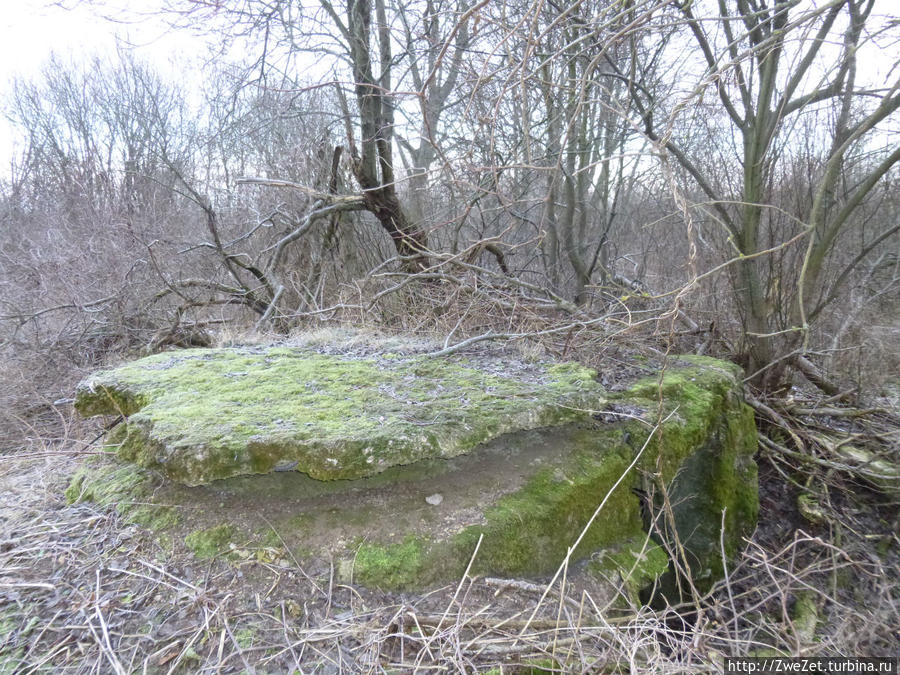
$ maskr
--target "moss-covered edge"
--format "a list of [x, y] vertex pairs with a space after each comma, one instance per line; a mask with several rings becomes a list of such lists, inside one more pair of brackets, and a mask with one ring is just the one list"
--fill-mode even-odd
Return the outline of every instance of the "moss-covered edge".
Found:
[[640, 602], [639, 593], [665, 574], [669, 566], [669, 558], [665, 549], [648, 535], [638, 539], [628, 540], [618, 546], [599, 550], [587, 566], [587, 572], [602, 580], [611, 581], [616, 574], [623, 584], [623, 590], [631, 602], [636, 605]]
[[[641, 464], [646, 476], [654, 476], [658, 509], [664, 507], [660, 487], [667, 489], [679, 538], [692, 558], [692, 573], [696, 583], [721, 577], [723, 547], [728, 560], [743, 548], [743, 538], [750, 536], [755, 528], [759, 509], [757, 467], [754, 458], [757, 445], [757, 433], [752, 409], [744, 403], [741, 383], [744, 371], [737, 365], [704, 356], [680, 356], [677, 360], [689, 364], [666, 369], [662, 376], [640, 380], [624, 395], [633, 403], [641, 405], [663, 417], [672, 416], [653, 438]], [[647, 440], [644, 433], [638, 436], [639, 442]]]
[[179, 523], [180, 517], [176, 506], [162, 505], [153, 503], [153, 492], [159, 480], [150, 472], [130, 464], [106, 461], [98, 458], [91, 458], [84, 463], [71, 478], [65, 492], [66, 503], [91, 502], [103, 507], [112, 507], [125, 521], [159, 532], [167, 530]]
[[[753, 457], [756, 446], [756, 431], [752, 410], [742, 401], [740, 367], [707, 357], [679, 357], [689, 365], [675, 365], [665, 370], [660, 377], [643, 379], [613, 398], [617, 403], [638, 406], [665, 421], [656, 431], [637, 420], [612, 428], [586, 429], [571, 462], [578, 469], [560, 481], [549, 472], [538, 473], [521, 489], [486, 512], [486, 525], [469, 527], [448, 542], [431, 542], [424, 538], [409, 538], [400, 544], [361, 543], [352, 565], [353, 577], [361, 583], [395, 589], [423, 587], [442, 578], [456, 578], [463, 573], [481, 538], [472, 572], [525, 576], [547, 573], [561, 563], [575, 537], [585, 527], [604, 498], [606, 502], [570, 559], [583, 558], [591, 551], [642, 535], [639, 501], [631, 489], [643, 486], [642, 476], [653, 475], [668, 490], [677, 533], [693, 562], [699, 586], [704, 586], [723, 573], [721, 548], [730, 559], [742, 548], [742, 538], [753, 533], [758, 513], [757, 473]], [[638, 453], [642, 452], [637, 471], [607, 497], [606, 492]], [[689, 462], [696, 466], [696, 483], [686, 480], [685, 467]], [[657, 549], [652, 562], [654, 574], [662, 571]], [[689, 486], [699, 484], [707, 488], [700, 492]]]
[[562, 425], [584, 417], [603, 403], [605, 391], [595, 380], [595, 371], [573, 363], [535, 365], [541, 384], [517, 380], [465, 362], [417, 357], [402, 360], [355, 358], [323, 355], [290, 348], [271, 348], [261, 351], [223, 350], [194, 350], [150, 356], [91, 376], [77, 386], [75, 407], [82, 415], [117, 414], [125, 418], [107, 442], [123, 459], [159, 471], [172, 481], [191, 486], [240, 475], [266, 473], [288, 464], [319, 480], [355, 479], [430, 457], [453, 457], [510, 431]]
[[[168, 546], [170, 533], [183, 521], [177, 506], [154, 503], [154, 491], [159, 485], [160, 478], [152, 472], [116, 459], [91, 458], [73, 474], [64, 493], [67, 503], [90, 502], [102, 507], [113, 508], [126, 523], [138, 525], [153, 533], [157, 538]], [[230, 524], [223, 523], [212, 527], [189, 532], [184, 538], [184, 543], [198, 558], [205, 559], [228, 552], [232, 541], [237, 535], [236, 529]]]
[[[616, 395], [614, 401], [656, 411], [662, 398], [661, 414], [667, 421], [651, 436], [648, 424], [636, 420], [611, 427], [583, 427], [566, 476], [549, 470], [537, 473], [525, 486], [486, 511], [484, 525], [472, 526], [442, 542], [411, 536], [399, 543], [359, 542], [351, 559], [344, 560], [338, 571], [362, 584], [389, 589], [415, 589], [462, 575], [478, 544], [472, 572], [516, 576], [539, 575], [553, 570], [563, 559], [569, 547], [605, 498], [606, 502], [570, 559], [577, 560], [600, 548], [643, 536], [639, 501], [631, 489], [642, 484], [637, 472], [609, 495], [607, 491], [643, 447], [639, 468], [659, 476], [674, 499], [683, 496], [688, 507], [676, 507], [675, 519], [678, 532], [696, 532], [701, 521], [704, 536], [686, 540], [704, 575], [718, 576], [722, 569], [718, 522], [724, 510], [725, 533], [723, 539], [726, 556], [732, 557], [755, 525], [758, 508], [755, 464], [752, 458], [757, 440], [752, 412], [741, 400], [738, 368], [714, 359], [681, 357], [690, 365], [670, 368], [660, 378], [649, 378]], [[99, 480], [94, 469], [83, 470], [73, 478], [66, 497], [86, 499], [131, 510], [147, 493], [148, 473], [131, 466], [119, 466]], [[699, 457], [710, 488], [701, 494], [679, 495], [686, 481], [678, 480], [689, 457]], [[148, 516], [156, 511], [141, 507], [128, 518], [154, 529], [165, 529], [172, 522]], [[235, 532], [230, 530], [214, 548], [218, 553]], [[199, 545], [207, 537], [198, 533], [195, 543]]]

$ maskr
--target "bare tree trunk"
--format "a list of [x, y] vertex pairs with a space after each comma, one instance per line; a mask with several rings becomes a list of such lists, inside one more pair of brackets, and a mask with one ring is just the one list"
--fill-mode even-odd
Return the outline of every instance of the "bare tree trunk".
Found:
[[372, 7], [370, 0], [349, 0], [347, 25], [356, 96], [360, 118], [360, 144], [358, 152], [355, 143], [351, 143], [354, 173], [364, 192], [363, 197], [366, 207], [378, 220], [391, 237], [398, 254], [406, 259], [403, 264], [409, 272], [421, 271], [428, 266], [426, 232], [408, 218], [397, 195], [393, 162], [394, 111], [391, 96], [391, 44], [383, 0], [376, 0], [380, 77], [376, 80], [373, 74], [370, 39]]

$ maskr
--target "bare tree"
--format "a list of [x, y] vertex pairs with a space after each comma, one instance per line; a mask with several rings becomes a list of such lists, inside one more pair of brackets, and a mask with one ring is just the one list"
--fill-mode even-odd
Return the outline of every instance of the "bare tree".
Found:
[[[574, 297], [577, 304], [586, 303], [588, 286], [595, 282], [602, 287], [611, 281], [614, 275], [610, 259], [611, 239], [620, 209], [632, 190], [637, 174], [635, 162], [641, 151], [636, 132], [629, 119], [632, 108], [625, 79], [619, 76], [619, 70], [628, 70], [628, 55], [644, 37], [634, 26], [642, 11], [612, 3], [581, 3], [565, 11], [551, 4], [554, 11], [546, 20], [554, 29], [545, 33], [546, 44], [538, 53], [540, 64], [536, 74], [548, 125], [537, 136], [546, 140], [546, 158], [550, 165], [547, 196], [543, 219], [548, 231], [544, 246], [551, 270], [556, 268], [560, 248], [574, 275]], [[644, 59], [640, 70], [631, 71], [637, 84], [646, 88], [666, 40], [664, 34], [657, 37], [656, 54], [649, 50], [641, 52]]]
[[[180, 90], [164, 82], [144, 65], [123, 53], [113, 63], [97, 59], [81, 64], [52, 59], [35, 81], [17, 81], [7, 108], [9, 119], [21, 129], [25, 145], [13, 176], [7, 206], [14, 210], [16, 221], [2, 232], [9, 265], [4, 265], [5, 281], [13, 284], [18, 275], [19, 292], [4, 294], [4, 314], [25, 318], [54, 305], [76, 310], [80, 303], [108, 297], [81, 318], [95, 335], [130, 342], [129, 329], [141, 334], [140, 281], [154, 275], [145, 263], [146, 242], [157, 240], [164, 247], [175, 245], [184, 233], [177, 196], [171, 190], [173, 178], [162, 162], [162, 148], [184, 161], [185, 133], [191, 125]], [[74, 314], [44, 315], [41, 324], [57, 329]]]
[[[721, 1], [714, 3], [672, 3], [706, 66], [697, 93], [712, 90], [737, 140], [739, 186], [734, 194], [726, 186], [730, 183], [679, 140], [676, 123], [660, 124], [659, 104], [636, 84], [632, 85], [646, 135], [678, 163], [703, 192], [716, 219], [726, 228], [736, 261], [735, 291], [742, 315], [748, 368], [756, 385], [767, 390], [779, 385], [791, 353], [803, 353], [812, 323], [836, 294], [837, 286], [823, 286], [825, 263], [842, 233], [854, 226], [854, 214], [876, 185], [900, 159], [896, 146], [874, 154], [852, 184], [842, 183], [841, 176], [848, 159], [868, 152], [878, 138], [880, 126], [900, 108], [900, 78], [881, 86], [859, 82], [857, 63], [860, 49], [879, 32], [896, 31], [896, 24], [873, 16], [876, 0], [841, 0], [809, 6], [786, 0], [763, 4], [754, 0]], [[785, 285], [786, 279], [765, 274], [764, 252], [787, 242], [771, 242], [766, 234], [770, 215], [778, 209], [770, 200], [778, 166], [791, 155], [791, 135], [800, 116], [818, 114], [820, 130], [826, 123], [831, 140], [811, 178], [809, 205], [793, 213], [798, 234], [808, 245], [799, 270], [788, 323], [780, 323], [771, 301], [775, 283]], [[853, 265], [898, 230], [894, 227], [865, 241]], [[687, 105], [682, 105], [671, 114], [682, 114]]]
[[[420, 222], [410, 218], [400, 198], [394, 157], [396, 92], [394, 70], [405, 55], [394, 56], [395, 38], [392, 31], [393, 10], [382, 0], [348, 0], [342, 8], [326, 0], [319, 2], [320, 15], [312, 16], [313, 10], [295, 6], [286, 0], [271, 2], [254, 1], [235, 11], [186, 0], [183, 11], [190, 16], [198, 14], [224, 14], [229, 17], [235, 30], [240, 30], [257, 39], [253, 44], [262, 52], [253, 65], [261, 73], [258, 83], [265, 87], [270, 81], [268, 71], [276, 71], [276, 55], [279, 51], [288, 64], [297, 65], [297, 56], [317, 49], [317, 55], [338, 49], [331, 76], [337, 81], [349, 79], [352, 85], [354, 110], [350, 105], [342, 85], [335, 87], [340, 98], [353, 174], [361, 190], [359, 194], [366, 210], [373, 214], [390, 237], [398, 254], [409, 271], [420, 271], [427, 266], [428, 237]], [[346, 202], [334, 202], [330, 205], [339, 210]], [[340, 64], [349, 64], [349, 72], [341, 71]]]
[[[898, 232], [889, 219], [861, 219], [900, 158], [883, 133], [900, 105], [900, 80], [873, 87], [856, 72], [859, 55], [874, 39], [894, 36], [898, 26], [875, 16], [876, 0], [833, 0], [820, 5], [792, 1], [720, 0], [697, 2], [581, 0], [570, 5], [449, 1], [323, 0], [307, 5], [287, 0], [250, 0], [238, 9], [182, 0], [183, 18], [214, 17], [228, 40], [240, 34], [255, 57], [232, 68], [237, 77], [216, 89], [189, 125], [168, 102], [166, 91], [126, 78], [114, 85], [122, 104], [92, 112], [86, 104], [43, 108], [40, 91], [21, 98], [35, 109], [31, 151], [21, 170], [36, 172], [9, 194], [57, 194], [68, 212], [109, 207], [136, 231], [135, 241], [154, 243], [144, 261], [166, 285], [157, 297], [180, 313], [210, 303], [233, 303], [287, 331], [295, 317], [321, 306], [327, 279], [339, 278], [325, 258], [354, 237], [380, 239], [355, 247], [371, 265], [355, 265], [341, 280], [369, 273], [383, 283], [397, 273], [440, 281], [427, 291], [444, 312], [441, 293], [468, 285], [513, 313], [523, 297], [537, 307], [587, 315], [607, 311], [589, 303], [599, 289], [619, 285], [641, 290], [641, 271], [651, 266], [676, 287], [728, 268], [737, 302], [734, 352], [745, 360], [755, 384], [768, 390], [778, 385], [789, 362], [807, 351], [818, 324], [870, 253]], [[191, 237], [154, 237], [140, 210], [153, 202], [175, 210]], [[682, 217], [707, 257], [670, 224]], [[78, 83], [58, 83], [66, 101], [85, 97]], [[298, 74], [319, 55], [315, 82]], [[70, 138], [53, 135], [61, 114]], [[184, 260], [203, 262], [186, 274]], [[75, 138], [78, 151], [59, 150]], [[718, 297], [715, 311], [732, 311]], [[628, 292], [605, 296], [618, 303]], [[408, 278], [390, 288], [409, 288]]]
[[403, 47], [409, 56], [409, 76], [418, 100], [417, 114], [409, 121], [418, 127], [418, 139], [401, 134], [396, 137], [408, 175], [409, 211], [415, 222], [426, 223], [429, 180], [429, 171], [439, 155], [442, 134], [441, 121], [446, 114], [452, 96], [459, 96], [457, 86], [471, 42], [467, 16], [469, 9], [464, 2], [455, 3], [427, 0], [418, 15], [414, 5], [399, 4], [397, 10], [402, 29]]

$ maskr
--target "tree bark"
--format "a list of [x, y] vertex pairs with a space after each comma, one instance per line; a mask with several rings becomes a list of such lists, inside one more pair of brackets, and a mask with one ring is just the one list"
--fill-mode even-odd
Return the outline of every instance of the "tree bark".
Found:
[[372, 30], [372, 5], [370, 0], [348, 0], [348, 27], [351, 59], [360, 119], [360, 152], [353, 159], [354, 174], [363, 190], [363, 199], [367, 209], [374, 215], [391, 238], [397, 252], [404, 260], [403, 265], [411, 273], [419, 272], [428, 267], [426, 232], [406, 215], [396, 191], [393, 162], [393, 128], [394, 118], [391, 85], [391, 58], [390, 39], [383, 0], [376, 0], [380, 77], [376, 80], [373, 74], [370, 38]]

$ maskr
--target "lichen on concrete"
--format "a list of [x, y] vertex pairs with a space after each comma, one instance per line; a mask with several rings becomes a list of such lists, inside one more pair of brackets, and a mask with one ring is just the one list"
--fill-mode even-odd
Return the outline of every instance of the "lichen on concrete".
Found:
[[122, 458], [161, 472], [170, 479], [192, 486], [238, 475], [296, 469], [318, 479], [354, 479], [429, 457], [451, 457], [469, 451], [479, 444], [510, 431], [559, 425], [582, 417], [602, 405], [604, 394], [590, 370], [574, 364], [536, 365], [524, 376], [504, 376], [500, 369], [461, 359], [428, 359], [420, 357], [353, 358], [282, 347], [182, 351], [151, 356], [89, 377], [77, 389], [76, 407], [83, 415], [120, 414], [127, 418], [112, 440]]
[[[104, 410], [98, 400], [132, 412], [118, 437], [123, 458], [132, 459], [176, 419], [160, 408], [166, 400], [190, 410], [189, 390], [217, 402], [218, 424], [246, 442], [233, 428], [248, 419], [231, 408], [242, 387], [209, 384], [209, 367], [219, 381], [238, 378], [267, 404], [253, 413], [271, 428], [277, 420], [327, 458], [322, 438], [389, 439], [392, 432], [409, 444], [396, 465], [349, 480], [316, 480], [314, 471], [243, 475], [194, 487], [155, 478], [155, 473], [120, 462], [105, 462], [115, 487], [103, 487], [102, 473], [92, 468], [73, 481], [70, 496], [123, 504], [130, 499], [178, 506], [184, 522], [165, 526], [200, 556], [258, 547], [283, 547], [293, 558], [336, 560], [340, 578], [387, 589], [415, 589], [459, 579], [471, 560], [471, 572], [512, 577], [549, 575], [560, 565], [581, 533], [580, 547], [571, 552], [570, 562], [593, 557], [607, 572], [622, 575], [629, 595], [658, 580], [666, 566], [664, 538], [672, 532], [666, 524], [650, 540], [637, 488], [641, 488], [655, 510], [663, 508], [663, 492], [672, 504], [671, 520], [697, 577], [710, 580], [722, 574], [721, 550], [732, 557], [755, 525], [757, 509], [753, 414], [741, 400], [739, 370], [712, 359], [673, 359], [662, 374], [610, 395], [598, 389], [589, 370], [573, 365], [538, 365], [516, 377], [501, 377], [502, 363], [430, 360], [389, 355], [350, 360], [272, 348], [228, 350], [208, 364], [200, 351], [174, 353], [130, 364], [134, 372], [98, 376], [83, 385], [80, 405], [89, 411]], [[182, 425], [211, 424], [206, 403], [197, 405], [204, 412], [183, 417]], [[296, 434], [302, 419], [319, 421], [315, 439]], [[620, 423], [603, 422], [603, 409], [630, 410]], [[132, 443], [143, 418], [151, 431], [136, 450]], [[420, 456], [412, 447], [413, 439], [436, 451]], [[169, 455], [160, 455], [152, 466], [166, 472]], [[456, 445], [428, 445], [428, 434]], [[285, 400], [302, 401], [304, 418]], [[254, 369], [264, 371], [255, 386], [248, 379]], [[438, 492], [442, 497], [437, 505], [425, 499]], [[177, 378], [178, 388], [164, 383], [169, 376]], [[292, 462], [313, 461], [296, 453]], [[106, 394], [115, 378], [117, 394]], [[279, 373], [265, 373], [267, 363]]]

